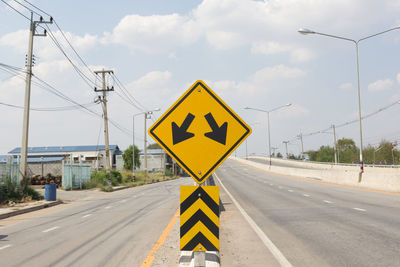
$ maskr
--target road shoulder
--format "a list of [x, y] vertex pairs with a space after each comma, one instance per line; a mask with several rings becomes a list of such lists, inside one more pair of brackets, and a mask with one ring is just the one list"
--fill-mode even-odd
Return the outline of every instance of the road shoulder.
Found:
[[[244, 218], [225, 191], [220, 186], [220, 195], [222, 211], [220, 217], [220, 260], [222, 266], [280, 266], [279, 264], [271, 253], [265, 246], [257, 235]], [[215, 184], [219, 185], [217, 180]]]

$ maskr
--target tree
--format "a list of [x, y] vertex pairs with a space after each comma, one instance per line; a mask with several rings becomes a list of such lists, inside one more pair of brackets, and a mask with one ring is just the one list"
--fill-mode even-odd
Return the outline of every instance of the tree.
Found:
[[282, 158], [282, 155], [279, 151], [276, 156], [278, 158]]
[[147, 147], [147, 149], [161, 149], [160, 145], [157, 143], [152, 143], [154, 144], [149, 144]]
[[[124, 152], [122, 156], [124, 161], [124, 169], [128, 170], [132, 170], [132, 145], [130, 145]], [[135, 145], [134, 149], [135, 157], [135, 167], [138, 168], [140, 167], [139, 152], [139, 150], [137, 146]]]
[[338, 148], [339, 157], [339, 161], [343, 163], [354, 163], [359, 161], [359, 148], [356, 147], [355, 142], [351, 139], [343, 138], [338, 140], [337, 148]]

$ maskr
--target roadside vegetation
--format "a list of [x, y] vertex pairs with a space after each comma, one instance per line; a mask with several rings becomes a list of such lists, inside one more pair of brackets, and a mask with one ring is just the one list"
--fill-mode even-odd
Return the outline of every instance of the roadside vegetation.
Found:
[[[383, 140], [376, 146], [369, 145], [363, 148], [363, 155], [364, 163], [367, 164], [385, 165], [400, 164], [400, 151], [396, 149], [397, 143], [393, 143]], [[350, 139], [343, 138], [337, 141], [338, 163], [358, 163], [360, 150], [355, 144], [354, 140]], [[309, 151], [305, 152], [309, 155], [311, 161], [324, 162], [334, 162], [334, 148], [330, 146], [322, 146], [317, 150]]]
[[171, 173], [167, 171], [165, 175], [161, 172], [152, 173], [148, 173], [146, 176], [144, 172], [136, 172], [134, 180], [131, 171], [123, 171], [121, 172], [113, 170], [109, 173], [104, 172], [106, 171], [96, 171], [92, 172], [91, 176], [91, 180], [89, 183], [85, 183], [83, 186], [84, 189], [98, 188], [103, 191], [108, 192], [112, 192], [114, 186], [130, 186], [132, 187], [159, 182], [175, 179], [178, 177], [173, 177]]
[[43, 196], [38, 192], [33, 189], [33, 188], [29, 186], [25, 186], [23, 189], [18, 185], [16, 181], [12, 181], [12, 179], [8, 176], [4, 178], [2, 183], [0, 183], [0, 205], [6, 205], [10, 203], [15, 203], [28, 202], [34, 200], [42, 200]]

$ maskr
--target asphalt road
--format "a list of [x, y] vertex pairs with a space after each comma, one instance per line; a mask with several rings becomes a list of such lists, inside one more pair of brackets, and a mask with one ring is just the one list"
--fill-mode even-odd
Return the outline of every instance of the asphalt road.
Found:
[[228, 190], [256, 223], [293, 266], [400, 266], [400, 195], [385, 194], [319, 183], [315, 181], [300, 179], [296, 179], [270, 174], [239, 163], [229, 159], [216, 171], [217, 175]]
[[70, 204], [61, 205], [28, 215], [23, 215], [0, 221], [0, 266], [140, 266], [179, 207], [179, 185], [193, 185], [193, 179], [185, 178], [114, 192], [100, 197], [92, 197]]

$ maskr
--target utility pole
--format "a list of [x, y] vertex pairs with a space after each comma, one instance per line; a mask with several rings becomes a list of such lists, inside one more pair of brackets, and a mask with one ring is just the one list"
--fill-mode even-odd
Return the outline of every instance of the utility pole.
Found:
[[31, 80], [32, 76], [33, 54], [33, 44], [34, 36], [47, 36], [45, 29], [43, 34], [37, 34], [36, 29], [37, 25], [49, 23], [47, 24], [51, 24], [53, 22], [53, 18], [51, 16], [49, 21], [43, 21], [43, 18], [41, 16], [39, 21], [33, 21], [33, 12], [31, 12], [30, 30], [28, 51], [27, 58], [26, 82], [24, 104], [23, 127], [22, 134], [21, 157], [20, 166], [19, 181], [24, 188], [25, 184], [25, 179], [28, 175], [27, 168], [27, 162], [28, 142], [29, 126], [30, 104]]
[[147, 176], [147, 116], [148, 112], [145, 112], [144, 115], [144, 168], [145, 176]]
[[299, 136], [301, 143], [301, 150], [302, 148], [301, 155], [302, 160], [304, 157], [304, 151], [303, 140], [303, 136], [301, 132]]
[[108, 124], [107, 107], [107, 97], [106, 99], [107, 94], [106, 93], [110, 91], [114, 91], [114, 86], [110, 86], [112, 87], [106, 86], [106, 74], [113, 74], [113, 70], [103, 70], [105, 69], [98, 71], [94, 71], [95, 75], [102, 74], [102, 89], [97, 89], [95, 86], [94, 91], [97, 92], [102, 92], [102, 96], [98, 96], [98, 99], [94, 102], [99, 103], [97, 102], [102, 102], [103, 112], [104, 116], [104, 123], [105, 143], [106, 165], [106, 172], [110, 172], [111, 167], [110, 164], [109, 140]]
[[275, 153], [278, 148], [276, 147], [271, 147], [271, 148], [273, 151], [273, 153], [271, 153], [275, 156], [273, 157], [276, 157], [276, 154]]
[[335, 125], [332, 125], [333, 132], [334, 142], [334, 156], [335, 164], [339, 163], [338, 162], [337, 144], [336, 138], [336, 134]]
[[283, 141], [284, 145], [285, 143], [286, 155], [286, 159], [288, 159], [288, 149], [287, 144], [288, 146], [289, 141]]

